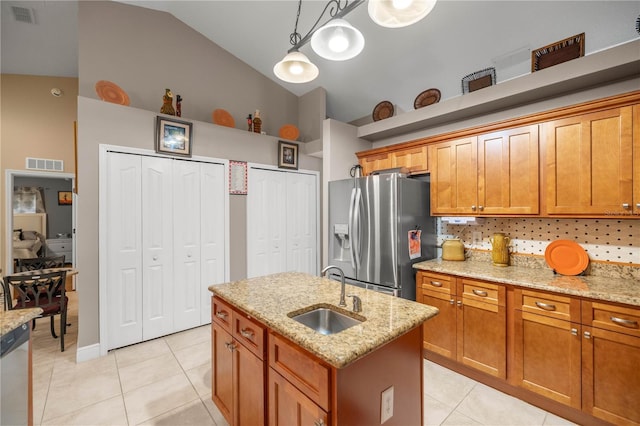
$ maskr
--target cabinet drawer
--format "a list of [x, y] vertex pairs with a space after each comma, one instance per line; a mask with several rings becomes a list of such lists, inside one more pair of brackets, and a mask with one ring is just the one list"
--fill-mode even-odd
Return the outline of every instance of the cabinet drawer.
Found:
[[232, 314], [233, 308], [228, 304], [219, 298], [214, 296], [212, 299], [212, 320], [222, 326], [224, 330], [231, 334], [232, 332]]
[[308, 354], [303, 352], [283, 338], [270, 332], [269, 335], [269, 365], [323, 409], [329, 411], [330, 404], [329, 395], [330, 369]]
[[474, 301], [500, 306], [505, 306], [505, 300], [504, 287], [499, 285], [483, 282], [465, 279], [462, 279], [461, 284], [462, 288], [461, 290], [464, 303], [467, 304]]
[[596, 328], [614, 331], [640, 337], [640, 309], [628, 308], [604, 303], [583, 301], [582, 307], [583, 317], [583, 324]]
[[455, 290], [453, 287], [454, 278], [450, 276], [446, 275], [429, 272], [420, 271], [417, 277], [419, 286], [420, 284], [424, 290], [434, 291], [449, 294], [455, 294]]
[[265, 352], [265, 330], [260, 324], [246, 315], [236, 310], [233, 313], [233, 335], [237, 340], [258, 357], [262, 360], [264, 360]]
[[516, 289], [515, 293], [516, 297], [516, 309], [520, 309], [524, 312], [532, 313], [562, 320], [578, 322], [579, 318], [580, 301], [569, 297], [556, 295], [540, 292], [520, 289]]

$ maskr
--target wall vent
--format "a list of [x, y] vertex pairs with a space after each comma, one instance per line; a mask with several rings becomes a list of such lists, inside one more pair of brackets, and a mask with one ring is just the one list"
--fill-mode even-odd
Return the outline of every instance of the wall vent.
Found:
[[44, 159], [26, 157], [26, 169], [31, 170], [53, 171], [57, 171], [62, 172], [64, 169], [64, 165], [62, 160]]
[[11, 8], [13, 13], [14, 19], [18, 22], [22, 22], [30, 24], [35, 24], [36, 22], [34, 9], [25, 7], [17, 6], [12, 6]]

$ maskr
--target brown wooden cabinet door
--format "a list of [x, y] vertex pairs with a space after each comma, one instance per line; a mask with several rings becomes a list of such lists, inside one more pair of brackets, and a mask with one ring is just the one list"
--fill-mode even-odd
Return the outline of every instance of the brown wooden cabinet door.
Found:
[[363, 158], [360, 160], [360, 164], [362, 167], [362, 172], [364, 176], [368, 175], [373, 171], [391, 168], [391, 160], [387, 153], [383, 153]]
[[421, 290], [418, 302], [435, 307], [439, 310], [439, 314], [423, 323], [423, 348], [455, 360], [456, 358], [456, 316], [457, 310], [455, 304], [455, 295], [451, 295], [439, 292], [425, 290]]
[[294, 386], [272, 369], [268, 367], [269, 397], [269, 426], [308, 425], [328, 425], [328, 414]]
[[[463, 279], [458, 279], [457, 346], [457, 360], [463, 364], [500, 378], [506, 379], [506, 313], [505, 309], [506, 295], [504, 286]], [[495, 301], [483, 302], [480, 298], [496, 299]]]
[[635, 105], [633, 108], [633, 210], [635, 217], [640, 217], [640, 105]]
[[629, 215], [632, 211], [632, 166], [632, 107], [629, 106], [547, 122], [542, 125], [543, 167], [543, 184], [545, 213], [554, 214], [598, 215], [602, 216], [621, 215]]
[[577, 409], [581, 409], [581, 347], [580, 324], [516, 310], [514, 318], [515, 322], [514, 332], [515, 340], [514, 347], [515, 381], [517, 385], [559, 402]]
[[212, 399], [219, 409], [229, 424], [233, 424], [232, 416], [233, 414], [233, 397], [234, 387], [233, 383], [234, 379], [233, 374], [233, 356], [232, 352], [229, 348], [233, 341], [231, 335], [224, 330], [217, 322], [212, 322]]
[[391, 159], [391, 167], [395, 168], [398, 167], [406, 167], [412, 174], [425, 173], [429, 171], [427, 146], [425, 145], [391, 152], [390, 155]]
[[640, 424], [640, 337], [592, 327], [585, 326], [583, 330], [582, 349], [583, 371], [582, 389], [583, 395], [583, 410], [594, 416], [615, 424]]
[[469, 137], [432, 145], [429, 153], [431, 173], [431, 209], [433, 214], [469, 214], [478, 213], [477, 209], [478, 203], [477, 197], [478, 191], [477, 159], [477, 137]]
[[265, 425], [265, 363], [255, 355], [248, 349], [241, 344], [236, 342], [234, 352], [234, 382], [235, 384], [234, 395], [236, 403], [234, 407], [234, 425], [243, 426]]
[[485, 214], [537, 214], [539, 210], [539, 170], [538, 125], [530, 126], [490, 133], [478, 137], [478, 211]]

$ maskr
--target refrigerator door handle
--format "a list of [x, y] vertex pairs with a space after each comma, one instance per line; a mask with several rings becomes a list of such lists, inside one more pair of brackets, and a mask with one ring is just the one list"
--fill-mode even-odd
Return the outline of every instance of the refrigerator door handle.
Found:
[[355, 258], [355, 239], [354, 218], [355, 206], [356, 192], [356, 188], [352, 188], [351, 195], [349, 207], [349, 219], [348, 226], [349, 238], [351, 239], [350, 243], [351, 265], [355, 272], [356, 267]]
[[362, 193], [360, 188], [355, 188], [355, 201], [353, 206], [354, 212], [353, 218], [354, 220], [353, 245], [354, 245], [353, 250], [355, 260], [356, 272], [358, 274], [361, 266], [361, 250], [360, 243], [361, 245], [360, 236], [361, 229], [360, 216], [360, 206], [362, 202]]

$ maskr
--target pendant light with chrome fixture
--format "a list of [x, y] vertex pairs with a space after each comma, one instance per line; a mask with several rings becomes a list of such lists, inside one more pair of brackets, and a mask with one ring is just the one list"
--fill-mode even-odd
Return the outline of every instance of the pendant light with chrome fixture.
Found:
[[[317, 20], [307, 34], [303, 38], [297, 31], [302, 1], [299, 0], [297, 15], [294, 30], [290, 35], [290, 42], [292, 46], [285, 57], [273, 67], [274, 74], [281, 80], [292, 83], [305, 83], [314, 80], [319, 74], [318, 67], [311, 62], [308, 57], [299, 51], [301, 47], [310, 42], [312, 48], [316, 54], [328, 60], [341, 61], [350, 59], [356, 56], [363, 50], [365, 43], [364, 37], [361, 32], [348, 23], [343, 17], [365, 2], [365, 0], [329, 0]], [[436, 0], [369, 0], [368, 13], [373, 21], [382, 26], [392, 28], [408, 26], [424, 18], [434, 7]], [[330, 17], [323, 25], [318, 28], [320, 22], [327, 11]]]
[[315, 53], [324, 58], [330, 60], [339, 61], [351, 59], [356, 56], [363, 50], [365, 42], [364, 37], [361, 32], [351, 25], [344, 19], [335, 19], [330, 21], [322, 27], [313, 33], [311, 40], [311, 46]]
[[390, 28], [397, 28], [411, 25], [419, 21], [428, 15], [436, 4], [436, 0], [369, 0], [368, 9], [369, 15], [373, 21], [379, 25]]

